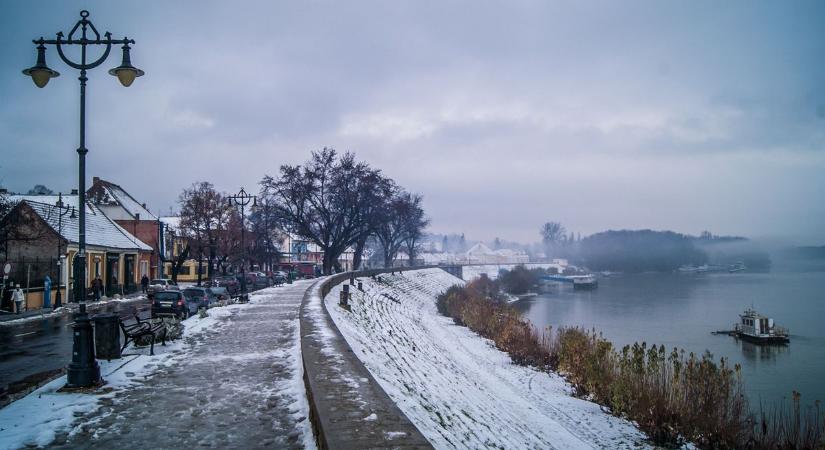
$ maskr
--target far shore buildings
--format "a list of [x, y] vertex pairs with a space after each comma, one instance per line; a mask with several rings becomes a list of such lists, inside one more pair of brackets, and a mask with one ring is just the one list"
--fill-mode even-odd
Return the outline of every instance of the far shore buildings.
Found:
[[519, 250], [505, 249], [493, 250], [483, 243], [477, 243], [465, 252], [452, 253], [442, 252], [423, 252], [419, 256], [423, 263], [428, 265], [449, 264], [521, 264], [530, 262], [530, 257], [526, 252]]

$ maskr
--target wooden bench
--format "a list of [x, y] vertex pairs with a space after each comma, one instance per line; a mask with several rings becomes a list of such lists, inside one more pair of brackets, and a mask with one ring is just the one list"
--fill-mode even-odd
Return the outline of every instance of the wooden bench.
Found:
[[162, 341], [162, 345], [165, 346], [166, 336], [166, 331], [165, 326], [162, 322], [154, 325], [147, 321], [141, 321], [137, 313], [133, 314], [137, 323], [130, 325], [125, 325], [122, 320], [118, 321], [125, 338], [124, 342], [121, 349], [121, 354], [129, 342], [137, 343], [137, 339], [145, 336], [150, 338], [150, 355], [154, 355], [154, 345], [158, 334]]

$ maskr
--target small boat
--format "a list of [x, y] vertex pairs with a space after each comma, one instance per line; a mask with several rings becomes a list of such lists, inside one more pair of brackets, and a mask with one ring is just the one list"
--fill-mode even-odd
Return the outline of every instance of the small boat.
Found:
[[789, 342], [789, 332], [787, 328], [781, 327], [775, 324], [772, 318], [760, 314], [752, 308], [748, 308], [740, 315], [740, 322], [735, 325], [733, 333], [736, 337], [756, 343], [776, 343], [783, 344]]
[[731, 273], [736, 273], [745, 271], [746, 269], [744, 262], [738, 262], [734, 264], [733, 264], [728, 268], [728, 272]]
[[578, 275], [576, 276], [571, 276], [568, 278], [572, 279], [574, 289], [594, 289], [598, 287], [598, 281], [594, 275]]

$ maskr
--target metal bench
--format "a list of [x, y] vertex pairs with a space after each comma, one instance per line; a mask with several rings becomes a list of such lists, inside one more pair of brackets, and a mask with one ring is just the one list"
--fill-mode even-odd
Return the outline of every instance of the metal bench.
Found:
[[122, 320], [118, 321], [125, 338], [124, 343], [121, 348], [121, 354], [130, 341], [136, 344], [138, 339], [144, 337], [149, 337], [150, 341], [150, 355], [154, 355], [154, 345], [158, 334], [162, 341], [162, 345], [165, 346], [166, 336], [166, 330], [165, 326], [162, 322], [156, 325], [152, 325], [149, 321], [141, 321], [137, 313], [133, 314], [137, 323], [130, 325], [125, 325]]

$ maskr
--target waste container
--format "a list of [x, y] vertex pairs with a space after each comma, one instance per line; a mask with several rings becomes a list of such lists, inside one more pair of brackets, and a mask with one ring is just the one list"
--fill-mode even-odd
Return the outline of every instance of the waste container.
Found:
[[108, 360], [121, 358], [120, 332], [119, 325], [120, 318], [116, 314], [105, 313], [93, 316], [95, 341], [95, 349], [97, 359], [104, 359]]

